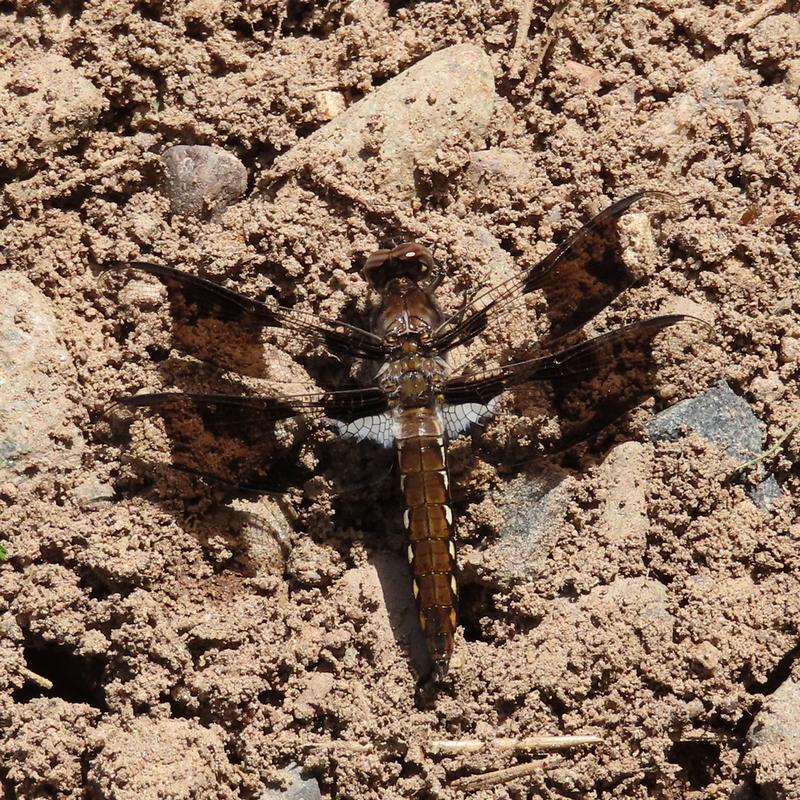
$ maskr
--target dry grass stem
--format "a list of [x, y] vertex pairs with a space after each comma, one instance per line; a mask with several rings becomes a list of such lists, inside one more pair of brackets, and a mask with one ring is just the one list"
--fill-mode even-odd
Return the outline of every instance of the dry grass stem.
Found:
[[540, 736], [521, 739], [501, 738], [486, 741], [477, 739], [457, 740], [434, 740], [427, 745], [426, 750], [430, 753], [449, 754], [474, 753], [486, 750], [509, 751], [544, 751], [563, 750], [578, 746], [600, 744], [603, 738], [595, 735], [573, 735], [571, 736]]
[[29, 681], [36, 684], [44, 689], [50, 691], [53, 687], [53, 683], [48, 679], [36, 673], [25, 667], [21, 667], [19, 670], [20, 674]]
[[456, 779], [449, 785], [454, 789], [465, 792], [479, 790], [510, 781], [520, 777], [524, 777], [533, 773], [540, 769], [547, 763], [549, 759], [542, 759], [535, 761], [477, 775]]

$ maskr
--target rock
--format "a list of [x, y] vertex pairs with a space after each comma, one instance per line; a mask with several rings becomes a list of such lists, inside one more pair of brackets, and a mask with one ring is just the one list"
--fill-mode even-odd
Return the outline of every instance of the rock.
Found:
[[710, 641], [703, 641], [696, 646], [691, 654], [691, 659], [694, 665], [703, 675], [709, 676], [714, 675], [718, 668], [721, 656], [719, 649]]
[[[765, 439], [764, 425], [754, 414], [745, 400], [734, 393], [726, 382], [722, 381], [697, 397], [677, 403], [654, 417], [644, 428], [652, 441], [666, 440], [675, 441], [680, 437], [682, 429], [687, 429], [701, 436], [721, 449], [727, 457], [739, 465], [761, 453]], [[783, 493], [774, 478], [769, 477], [750, 491], [751, 498], [759, 505], [767, 505]]]
[[780, 350], [780, 360], [782, 364], [792, 364], [797, 361], [800, 361], [800, 338], [792, 336], [785, 336], [781, 339]]
[[764, 438], [763, 424], [757, 419], [744, 399], [735, 394], [726, 382], [722, 381], [701, 395], [678, 403], [660, 413], [647, 423], [646, 432], [652, 440], [678, 440], [682, 428], [690, 429], [721, 448], [734, 461], [740, 462], [751, 458], [759, 452]]
[[333, 673], [314, 671], [309, 677], [305, 687], [300, 693], [295, 701], [294, 708], [294, 717], [299, 720], [309, 720], [313, 715], [315, 709], [319, 708], [325, 698], [330, 692], [334, 685], [334, 677]]
[[292, 529], [291, 523], [279, 504], [272, 498], [266, 496], [254, 501], [239, 499], [233, 502], [234, 508], [227, 511], [229, 526], [243, 546], [250, 567], [258, 578], [269, 576], [282, 576], [286, 563], [286, 554]]
[[493, 186], [499, 183], [505, 185], [520, 186], [528, 179], [529, 169], [526, 159], [517, 151], [509, 148], [494, 148], [476, 151], [470, 154], [470, 161], [467, 171], [467, 179], [477, 189], [484, 189], [488, 186]]
[[34, 475], [80, 468], [84, 441], [78, 429], [69, 421], [73, 408], [66, 396], [73, 374], [72, 359], [58, 340], [57, 324], [48, 300], [29, 280], [18, 272], [9, 271], [0, 274], [0, 294], [4, 299], [0, 312], [0, 484], [29, 482]]
[[725, 53], [717, 56], [693, 70], [686, 76], [685, 81], [688, 91], [674, 96], [661, 111], [654, 115], [645, 127], [644, 132], [652, 146], [657, 148], [677, 146], [683, 140], [689, 140], [703, 117], [728, 112], [745, 113], [745, 104], [741, 97], [741, 87], [747, 85], [748, 75], [741, 65], [736, 55], [732, 53]]
[[778, 373], [774, 371], [770, 371], [764, 376], [758, 376], [753, 379], [751, 383], [750, 390], [752, 395], [756, 400], [767, 403], [779, 400], [786, 393], [786, 388]]
[[593, 67], [571, 60], [567, 60], [564, 65], [565, 72], [573, 77], [586, 93], [594, 94], [598, 93], [602, 86], [603, 78], [603, 73], [599, 70]]
[[495, 96], [491, 62], [484, 51], [468, 43], [437, 51], [403, 72], [352, 106], [276, 160], [269, 177], [275, 177], [310, 167], [331, 170], [337, 180], [351, 187], [369, 185], [371, 191], [378, 191], [386, 198], [408, 200], [415, 195], [415, 168], [433, 158], [438, 148], [453, 139], [478, 141], [486, 130], [494, 108]]
[[288, 785], [285, 790], [269, 790], [261, 795], [260, 800], [321, 800], [321, 794], [318, 782], [315, 778], [303, 779], [298, 765], [290, 765], [283, 773]]
[[89, 508], [100, 501], [105, 501], [113, 499], [115, 495], [114, 487], [110, 484], [101, 480], [96, 474], [91, 473], [80, 483], [70, 491], [71, 496], [75, 499], [80, 508]]
[[247, 188], [247, 172], [244, 166], [235, 156], [215, 147], [196, 145], [178, 145], [170, 148], [161, 155], [166, 166], [168, 177], [164, 187], [174, 213], [200, 216], [208, 212], [212, 217], [220, 214], [230, 205], [243, 196]]
[[340, 114], [345, 111], [346, 107], [345, 99], [340, 92], [329, 90], [323, 90], [316, 93], [313, 98], [315, 109], [318, 119], [328, 121], [332, 120]]
[[760, 791], [759, 796], [771, 800], [786, 800], [797, 797], [797, 789], [800, 784], [800, 721], [796, 710], [800, 705], [800, 681], [795, 678], [789, 678], [767, 700], [755, 717], [747, 735], [749, 749], [744, 758], [744, 765], [755, 772], [755, 781]]
[[649, 215], [641, 212], [633, 212], [624, 215], [618, 224], [618, 228], [621, 241], [621, 254], [622, 260], [629, 273], [638, 281], [655, 273], [658, 265], [658, 247], [655, 240]]
[[0, 71], [0, 127], [4, 132], [0, 149], [0, 165], [16, 170], [20, 163], [29, 163], [56, 150], [61, 150], [77, 142], [83, 133], [92, 132], [101, 111], [108, 105], [103, 94], [61, 55], [49, 54], [19, 66]]
[[782, 86], [784, 93], [790, 97], [794, 97], [800, 90], [800, 57], [792, 60], [788, 63], [786, 72]]
[[503, 574], [512, 577], [532, 576], [538, 574], [546, 560], [552, 544], [558, 534], [569, 496], [565, 482], [567, 473], [555, 467], [550, 467], [513, 480], [507, 484], [497, 504], [503, 520], [499, 527], [499, 541], [488, 549], [483, 558], [489, 563], [494, 563]]
[[764, 508], [768, 507], [774, 502], [782, 497], [784, 493], [781, 487], [773, 475], [769, 475], [766, 479], [752, 487], [749, 491], [752, 500], [760, 507]]
[[611, 451], [601, 466], [601, 471], [608, 487], [603, 510], [603, 525], [607, 532], [607, 540], [623, 546], [626, 551], [639, 552], [645, 548], [649, 529], [649, 519], [647, 511], [647, 482], [651, 472], [650, 456], [645, 445], [638, 442], [631, 441], [620, 444]]

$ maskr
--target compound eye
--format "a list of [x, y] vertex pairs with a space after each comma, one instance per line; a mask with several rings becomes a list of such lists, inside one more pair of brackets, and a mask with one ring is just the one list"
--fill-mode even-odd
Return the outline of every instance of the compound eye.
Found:
[[370, 284], [376, 287], [382, 286], [386, 281], [386, 276], [383, 269], [390, 256], [391, 251], [383, 249], [373, 252], [367, 259], [363, 271], [364, 276]]
[[430, 251], [425, 246], [415, 242], [411, 242], [400, 245], [391, 252], [391, 256], [399, 261], [407, 263], [417, 262], [420, 267], [431, 268], [433, 261]]

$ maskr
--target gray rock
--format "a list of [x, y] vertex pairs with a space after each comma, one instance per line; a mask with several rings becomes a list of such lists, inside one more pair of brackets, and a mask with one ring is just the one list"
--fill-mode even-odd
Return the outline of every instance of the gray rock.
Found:
[[[734, 393], [727, 382], [723, 381], [698, 396], [678, 403], [655, 416], [646, 426], [646, 432], [651, 440], [677, 440], [684, 430], [693, 431], [718, 447], [734, 462], [743, 463], [762, 452], [765, 439], [764, 425], [754, 414], [746, 401]], [[758, 505], [765, 507], [783, 494], [775, 478], [771, 476], [750, 490], [751, 497]]]
[[539, 573], [546, 559], [563, 518], [569, 494], [565, 481], [568, 474], [558, 468], [548, 466], [511, 481], [505, 488], [497, 506], [504, 519], [499, 528], [499, 541], [484, 553], [485, 561], [494, 563], [502, 573], [511, 577], [531, 576]]
[[22, 274], [10, 271], [0, 274], [0, 294], [4, 299], [0, 312], [0, 483], [18, 484], [38, 476], [80, 467], [84, 441], [78, 429], [70, 420], [74, 408], [67, 398], [69, 384], [75, 380], [71, 357], [58, 340], [57, 323], [47, 298]]
[[283, 772], [288, 785], [286, 789], [280, 790], [268, 790], [262, 794], [260, 800], [321, 800], [321, 794], [318, 782], [315, 778], [303, 779], [299, 766], [291, 765]]
[[755, 781], [761, 791], [760, 795], [769, 800], [786, 800], [797, 797], [797, 789], [800, 785], [800, 721], [797, 710], [800, 705], [800, 681], [790, 677], [767, 700], [754, 719], [747, 735], [749, 749], [744, 758], [745, 766], [755, 772]]
[[468, 140], [471, 136], [476, 140], [486, 132], [493, 110], [495, 98], [492, 64], [484, 51], [470, 44], [461, 44], [437, 51], [406, 70], [352, 106], [276, 160], [267, 178], [274, 178], [309, 167], [330, 171], [336, 180], [348, 186], [377, 191], [387, 199], [407, 201], [415, 195], [415, 168], [434, 157], [438, 148], [454, 138]]
[[176, 145], [170, 148], [161, 155], [167, 169], [167, 180], [165, 184], [165, 192], [170, 199], [173, 213], [218, 216], [230, 205], [244, 195], [247, 187], [247, 172], [243, 164], [234, 156], [220, 149], [209, 146]]
[[766, 508], [785, 494], [773, 475], [769, 475], [766, 479], [752, 487], [749, 492], [752, 499], [759, 507]]
[[676, 441], [685, 429], [691, 430], [724, 450], [727, 456], [738, 462], [751, 458], [759, 452], [764, 438], [763, 424], [755, 416], [746, 401], [734, 393], [728, 384], [723, 381], [696, 397], [678, 403], [657, 415], [646, 424], [646, 432], [651, 439]]
[[71, 490], [70, 494], [81, 508], [89, 508], [99, 502], [113, 499], [115, 492], [112, 485], [102, 481], [95, 473], [89, 473], [86, 478]]

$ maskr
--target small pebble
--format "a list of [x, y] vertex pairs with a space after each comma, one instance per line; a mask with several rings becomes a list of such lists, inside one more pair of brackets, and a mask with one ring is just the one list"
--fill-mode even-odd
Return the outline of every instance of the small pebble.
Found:
[[247, 188], [247, 172], [244, 166], [235, 156], [215, 147], [196, 145], [176, 145], [163, 152], [162, 157], [167, 169], [167, 180], [164, 187], [174, 213], [200, 216], [206, 214], [216, 216], [244, 195]]

